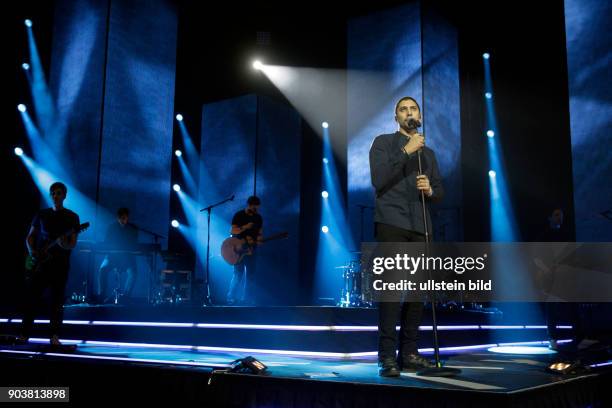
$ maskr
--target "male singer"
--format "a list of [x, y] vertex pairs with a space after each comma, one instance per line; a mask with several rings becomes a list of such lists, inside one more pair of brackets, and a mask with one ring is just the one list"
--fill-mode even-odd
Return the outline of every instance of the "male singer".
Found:
[[[371, 178], [375, 191], [376, 200], [375, 209], [375, 235], [378, 242], [420, 242], [425, 241], [421, 192], [425, 194], [427, 202], [441, 200], [444, 193], [435, 153], [424, 144], [424, 136], [418, 132], [422, 119], [420, 107], [413, 97], [403, 97], [395, 105], [395, 120], [399, 126], [399, 130], [392, 134], [384, 134], [376, 137], [372, 144], [369, 154]], [[417, 347], [417, 337], [424, 306], [422, 302], [379, 302], [378, 344], [379, 375], [387, 377], [398, 377], [401, 370], [419, 369], [433, 366], [428, 360], [418, 354]], [[399, 347], [399, 355], [396, 357], [397, 336], [396, 325], [399, 314], [401, 324]], [[418, 159], [420, 153], [423, 174], [419, 174]], [[429, 213], [426, 208], [427, 224], [431, 226]]]

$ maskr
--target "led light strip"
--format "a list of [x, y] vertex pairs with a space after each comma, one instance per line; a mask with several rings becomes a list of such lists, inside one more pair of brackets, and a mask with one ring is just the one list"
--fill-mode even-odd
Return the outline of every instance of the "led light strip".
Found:
[[[243, 324], [221, 323], [193, 323], [171, 322], [149, 322], [127, 321], [100, 321], [96, 320], [92, 321], [82, 320], [64, 320], [63, 324], [78, 325], [115, 326], [144, 327], [167, 327], [188, 328], [225, 329], [270, 330], [293, 331], [378, 331], [378, 326], [336, 325], [285, 325], [263, 324]], [[440, 325], [437, 330], [482, 330], [499, 329], [503, 330], [534, 329], [547, 329], [546, 325]], [[0, 319], [0, 322], [11, 323], [21, 323], [22, 319]], [[433, 331], [433, 326], [419, 326], [419, 331]], [[572, 329], [572, 326], [562, 325], [557, 325], [556, 329]], [[39, 324], [49, 324], [49, 320], [35, 320], [34, 323]], [[399, 325], [395, 327], [399, 331]]]
[[[209, 346], [181, 345], [142, 343], [116, 342], [104, 341], [84, 340], [62, 339], [61, 341], [67, 344], [122, 347], [139, 347], [146, 348], [187, 350], [204, 352], [208, 351], [217, 352], [230, 352], [245, 353], [266, 354], [295, 356], [346, 359], [362, 357], [377, 356], [377, 351], [348, 353], [336, 352], [300, 351], [296, 350], [280, 350], [245, 348], [219, 347]], [[536, 341], [534, 342], [496, 343], [476, 345], [461, 346], [441, 347], [439, 351], [454, 351], [484, 349], [499, 346], [524, 345], [540, 345], [547, 344], [549, 341]], [[37, 338], [31, 338], [30, 341], [36, 343], [48, 343], [49, 339]], [[433, 352], [433, 348], [421, 348], [417, 351], [424, 353]], [[572, 340], [559, 340], [558, 343], [565, 343], [573, 341]]]

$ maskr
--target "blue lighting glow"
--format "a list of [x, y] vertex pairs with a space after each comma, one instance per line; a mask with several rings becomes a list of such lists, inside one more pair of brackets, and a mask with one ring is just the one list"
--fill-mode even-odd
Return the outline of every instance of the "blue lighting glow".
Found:
[[31, 28], [33, 24], [31, 20], [30, 19], [26, 19], [24, 22], [25, 26], [29, 28]]
[[176, 157], [181, 157], [182, 155], [182, 151], [177, 149], [174, 153]]
[[322, 127], [326, 129], [330, 126], [329, 125], [328, 122], [324, 122], [326, 121], [322, 122]]
[[23, 62], [22, 67], [24, 70], [29, 70], [30, 66], [28, 63], [24, 63]]
[[181, 188], [179, 184], [175, 184], [173, 185], [173, 189], [175, 192], [179, 192], [181, 189]]
[[18, 110], [23, 113], [24, 111], [25, 113], [27, 109], [25, 105], [23, 104], [19, 104], [17, 107]]
[[483, 57], [486, 61], [487, 60], [490, 58], [490, 54], [488, 53], [483, 53]]
[[255, 60], [252, 64], [252, 67], [256, 70], [261, 70], [263, 67], [263, 63], [260, 61], [259, 60]]
[[15, 155], [20, 156], [24, 155], [23, 154], [23, 149], [19, 147], [16, 147], [14, 150]]
[[488, 130], [486, 133], [488, 137], [492, 138], [493, 136], [494, 138], [495, 132], [492, 130]]
[[183, 116], [181, 114], [177, 114], [176, 116], [176, 120], [180, 122], [181, 121], [183, 120]]
[[492, 98], [492, 94], [491, 92], [487, 92], [486, 91], [485, 96], [487, 99], [491, 99]]
[[171, 226], [175, 228], [178, 228], [180, 224], [176, 219], [175, 219], [171, 221]]
[[488, 173], [489, 177], [493, 178], [496, 177], [496, 172], [494, 170], [490, 170]]
[[487, 351], [496, 353], [513, 354], [532, 355], [553, 354], [557, 352], [546, 347], [526, 346], [516, 346], [499, 346], [488, 348]]
[[321, 183], [321, 216], [319, 224], [322, 232], [319, 236], [316, 264], [315, 289], [315, 298], [332, 297], [340, 291], [342, 283], [339, 275], [328, 273], [334, 268], [349, 261], [352, 258], [348, 248], [355, 247], [350, 241], [352, 236], [347, 221], [346, 208], [333, 152], [330, 128], [326, 126], [327, 122], [323, 122], [322, 127], [323, 163]]

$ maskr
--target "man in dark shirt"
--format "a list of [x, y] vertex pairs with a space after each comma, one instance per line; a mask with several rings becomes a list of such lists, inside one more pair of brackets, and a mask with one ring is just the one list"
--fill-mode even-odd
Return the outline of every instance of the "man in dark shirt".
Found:
[[[26, 241], [26, 245], [30, 255], [35, 259], [48, 259], [40, 264], [40, 268], [26, 272], [26, 299], [23, 319], [22, 334], [18, 337], [18, 342], [27, 342], [30, 336], [36, 311], [36, 305], [41, 299], [45, 289], [50, 289], [50, 343], [54, 346], [60, 346], [59, 332], [63, 318], [64, 293], [70, 266], [70, 255], [77, 242], [77, 231], [80, 223], [78, 215], [72, 211], [62, 206], [67, 194], [67, 188], [63, 183], [55, 182], [51, 186], [49, 191], [53, 202], [53, 207], [40, 210], [33, 220]], [[41, 253], [45, 245], [56, 240], [61, 237], [59, 244], [50, 248], [47, 254]]]
[[[99, 269], [98, 276], [98, 299], [102, 300], [106, 294], [108, 281], [108, 276], [111, 271], [115, 270], [119, 273], [125, 271], [127, 276], [126, 279], [125, 290], [121, 292], [123, 296], [129, 298], [131, 295], [134, 285], [136, 273], [136, 260], [134, 255], [126, 252], [135, 248], [138, 236], [138, 231], [133, 225], [129, 223], [129, 208], [119, 208], [117, 212], [117, 218], [115, 222], [111, 223], [108, 227], [104, 241], [105, 248], [115, 251], [127, 251], [123, 253], [119, 252], [107, 254], [104, 259]], [[115, 296], [110, 296], [104, 300], [104, 304], [115, 300]]]
[[[438, 201], [443, 197], [444, 192], [434, 151], [424, 145], [424, 136], [418, 133], [416, 124], [421, 123], [421, 110], [416, 100], [410, 97], [403, 97], [397, 103], [395, 109], [395, 120], [399, 126], [398, 132], [378, 136], [372, 144], [369, 155], [372, 184], [375, 189], [376, 201], [374, 221], [376, 239], [380, 242], [421, 242], [426, 240], [423, 218], [423, 210], [420, 198], [421, 191], [424, 192], [427, 201]], [[433, 366], [430, 362], [418, 354], [417, 345], [418, 326], [421, 320], [423, 309], [423, 302], [379, 302], [379, 346], [378, 355], [381, 376], [400, 376], [400, 369], [413, 369]], [[396, 328], [398, 314], [401, 318], [399, 357], [396, 356], [397, 337]], [[423, 174], [418, 173], [418, 153], [420, 149]], [[430, 212], [426, 209], [427, 225], [431, 227]]]
[[[231, 224], [231, 234], [235, 237], [245, 240], [248, 245], [252, 247], [254, 252], [256, 246], [261, 245], [263, 237], [263, 219], [258, 212], [261, 203], [259, 198], [255, 196], [250, 196], [247, 201], [247, 208], [238, 212], [233, 216]], [[227, 304], [232, 305], [238, 303], [248, 303], [253, 301], [250, 284], [252, 284], [255, 273], [255, 265], [256, 263], [254, 255], [245, 255], [240, 262], [234, 265], [234, 271], [227, 297]]]

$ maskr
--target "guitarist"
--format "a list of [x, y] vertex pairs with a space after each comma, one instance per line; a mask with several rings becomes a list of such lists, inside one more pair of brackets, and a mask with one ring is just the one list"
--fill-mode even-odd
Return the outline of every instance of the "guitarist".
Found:
[[[257, 196], [250, 196], [247, 201], [247, 205], [246, 209], [239, 211], [233, 216], [231, 224], [231, 234], [235, 237], [246, 240], [251, 252], [254, 251], [255, 247], [262, 244], [263, 236], [263, 218], [259, 213], [259, 209], [261, 202]], [[243, 257], [241, 261], [234, 265], [234, 271], [227, 297], [227, 304], [232, 305], [239, 303], [247, 303], [252, 301], [249, 290], [249, 282], [252, 283], [254, 278], [256, 261], [254, 255], [248, 255]]]
[[[78, 233], [74, 232], [64, 236], [68, 230], [77, 231], [80, 222], [77, 214], [63, 206], [67, 193], [67, 188], [62, 182], [54, 182], [50, 188], [50, 195], [53, 202], [53, 207], [40, 210], [33, 219], [30, 230], [26, 239], [26, 245], [30, 255], [36, 260], [45, 259], [38, 268], [26, 272], [26, 301], [24, 309], [22, 332], [18, 338], [18, 342], [27, 342], [31, 332], [37, 304], [41, 299], [45, 289], [49, 288], [51, 293], [50, 328], [50, 342], [52, 346], [61, 346], [58, 335], [63, 318], [63, 311], [64, 293], [68, 275], [71, 250], [76, 246]], [[43, 249], [46, 244], [58, 239], [60, 238], [58, 245], [53, 246], [46, 254]]]

